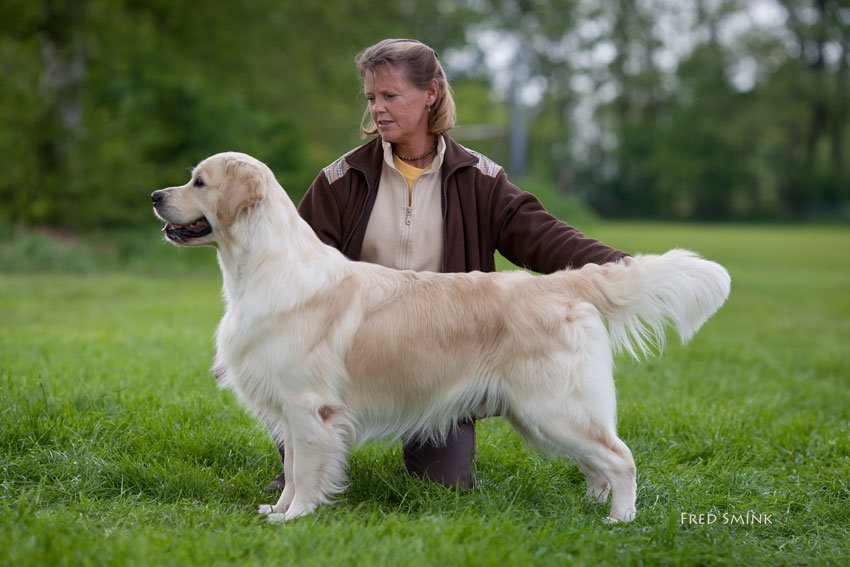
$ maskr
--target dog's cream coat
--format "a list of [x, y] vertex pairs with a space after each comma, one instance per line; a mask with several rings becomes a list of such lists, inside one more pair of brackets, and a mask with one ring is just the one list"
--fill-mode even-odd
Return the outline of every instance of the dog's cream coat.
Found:
[[349, 259], [317, 238], [265, 165], [245, 154], [227, 153], [210, 157], [196, 167], [188, 184], [154, 192], [155, 213], [166, 222], [167, 239], [182, 245], [216, 244], [222, 273], [226, 311], [217, 331], [217, 372], [247, 406], [263, 416], [285, 448], [285, 489], [276, 505], [260, 507], [273, 520], [288, 520], [311, 512], [345, 487], [347, 455], [352, 444], [376, 438], [407, 436], [445, 437], [460, 417], [502, 414], [530, 444], [552, 453], [572, 457], [587, 477], [589, 496], [603, 502], [612, 494], [610, 521], [632, 521], [635, 516], [635, 467], [629, 448], [617, 437], [612, 351], [624, 350], [636, 356], [664, 342], [664, 323], [671, 322], [684, 342], [726, 301], [731, 281], [724, 268], [683, 249], [538, 277], [524, 272], [443, 274], [398, 271]]

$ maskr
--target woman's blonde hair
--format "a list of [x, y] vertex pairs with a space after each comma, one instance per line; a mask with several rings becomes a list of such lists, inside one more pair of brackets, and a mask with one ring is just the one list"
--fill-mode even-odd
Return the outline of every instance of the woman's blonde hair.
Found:
[[[374, 72], [380, 65], [389, 64], [400, 65], [406, 78], [417, 87], [424, 90], [428, 88], [431, 80], [438, 80], [438, 93], [436, 101], [431, 107], [429, 115], [429, 133], [439, 135], [455, 126], [456, 116], [455, 103], [444, 71], [434, 50], [419, 41], [407, 39], [386, 39], [358, 53], [355, 61], [363, 79], [367, 72]], [[361, 132], [364, 137], [377, 133], [377, 128], [367, 107], [361, 122]]]

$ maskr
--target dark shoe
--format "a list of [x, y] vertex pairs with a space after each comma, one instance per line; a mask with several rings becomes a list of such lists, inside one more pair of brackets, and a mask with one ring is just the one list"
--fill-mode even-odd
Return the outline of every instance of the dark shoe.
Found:
[[267, 493], [274, 494], [280, 492], [284, 489], [285, 483], [285, 476], [283, 472], [281, 474], [271, 481], [269, 483], [263, 490]]

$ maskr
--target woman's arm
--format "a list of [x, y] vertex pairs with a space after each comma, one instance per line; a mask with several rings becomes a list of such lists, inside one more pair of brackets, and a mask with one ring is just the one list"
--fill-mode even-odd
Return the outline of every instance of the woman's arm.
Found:
[[492, 218], [496, 249], [514, 264], [542, 273], [550, 273], [566, 268], [577, 268], [589, 263], [601, 264], [618, 261], [629, 254], [608, 246], [595, 239], [589, 238], [578, 230], [550, 214], [535, 195], [520, 190], [508, 180], [506, 174], [502, 171], [496, 176], [492, 204]]

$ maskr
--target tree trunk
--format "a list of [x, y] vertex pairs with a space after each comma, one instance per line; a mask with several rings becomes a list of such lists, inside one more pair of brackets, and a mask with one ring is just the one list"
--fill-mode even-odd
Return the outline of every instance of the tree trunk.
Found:
[[[86, 60], [83, 29], [85, 0], [45, 0], [42, 27], [41, 57], [42, 69], [39, 78], [39, 95], [46, 109], [42, 121], [38, 150], [39, 168], [43, 176], [40, 189], [43, 201], [53, 203], [50, 208], [39, 207], [39, 216], [46, 217], [34, 220], [52, 223], [58, 220], [64, 224], [68, 222], [68, 211], [65, 205], [77, 185], [81, 169], [71, 160], [75, 146], [82, 138], [84, 121], [83, 86], [86, 73]], [[65, 203], [57, 202], [60, 192]]]

